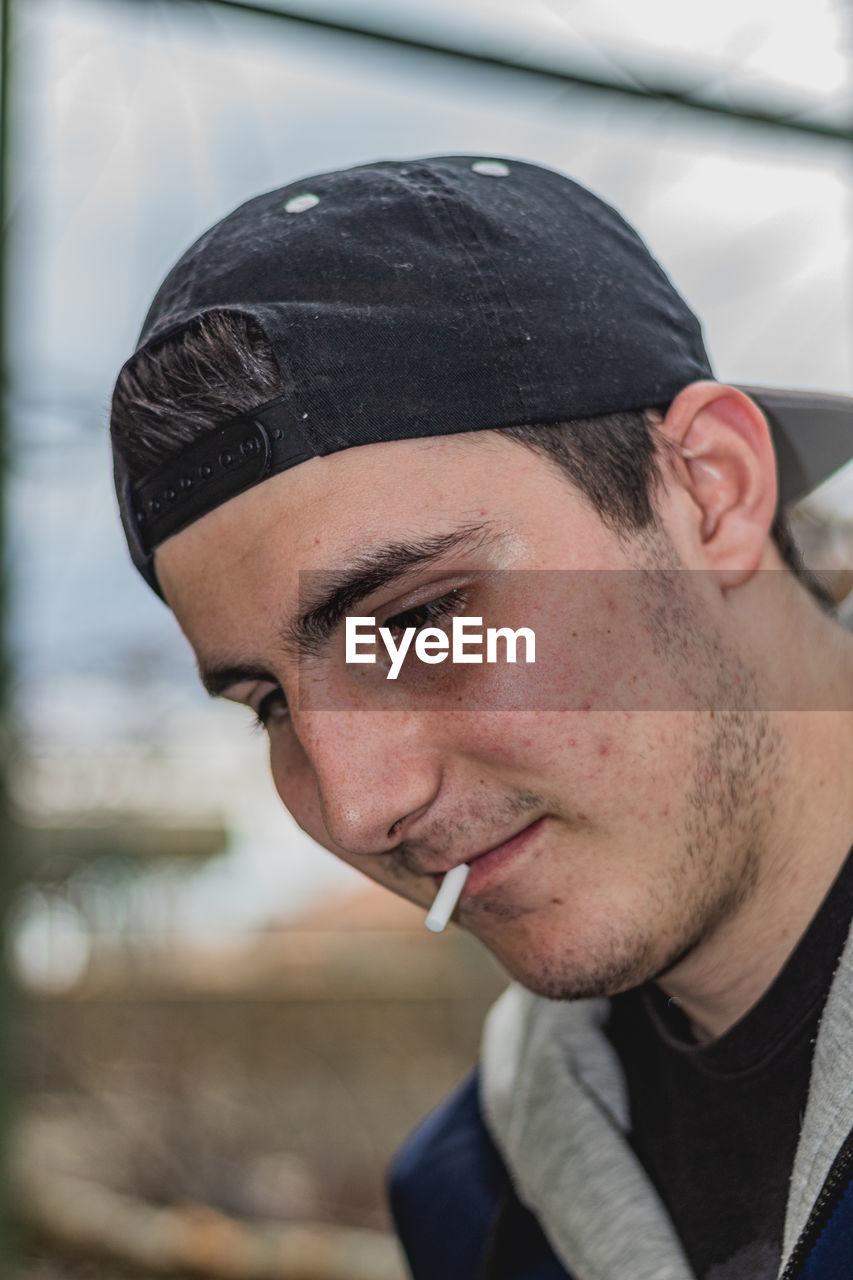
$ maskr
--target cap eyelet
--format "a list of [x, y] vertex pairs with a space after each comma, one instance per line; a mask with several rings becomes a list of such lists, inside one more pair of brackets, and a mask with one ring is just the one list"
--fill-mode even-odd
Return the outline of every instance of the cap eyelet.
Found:
[[471, 164], [472, 171], [482, 176], [497, 177], [505, 177], [510, 175], [510, 167], [501, 161], [484, 159], [476, 161]]
[[287, 200], [284, 207], [286, 212], [290, 214], [305, 212], [315, 207], [319, 202], [319, 197], [312, 193], [305, 193], [296, 195]]

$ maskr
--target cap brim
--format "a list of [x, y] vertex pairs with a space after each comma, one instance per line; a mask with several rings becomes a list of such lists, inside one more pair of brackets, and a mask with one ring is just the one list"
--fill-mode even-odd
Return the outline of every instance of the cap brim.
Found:
[[739, 388], [757, 402], [764, 412], [770, 425], [777, 457], [780, 506], [789, 506], [804, 497], [853, 458], [853, 397], [841, 395], [737, 384]]

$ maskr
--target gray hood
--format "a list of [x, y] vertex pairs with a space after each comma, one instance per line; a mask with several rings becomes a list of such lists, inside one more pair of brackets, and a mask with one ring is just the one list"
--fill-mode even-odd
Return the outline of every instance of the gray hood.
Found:
[[[520, 1199], [536, 1215], [556, 1254], [577, 1280], [696, 1280], [663, 1204], [627, 1141], [629, 1122], [627, 1095], [618, 1057], [601, 1029], [609, 1008], [606, 1000], [568, 1002], [545, 1000], [514, 984], [497, 1002], [487, 1018], [481, 1058], [482, 1099], [486, 1122], [507, 1166]], [[846, 945], [823, 1016], [814, 1055], [810, 1092], [789, 1190], [781, 1273], [810, 1213], [839, 1147], [853, 1128], [853, 932]]]

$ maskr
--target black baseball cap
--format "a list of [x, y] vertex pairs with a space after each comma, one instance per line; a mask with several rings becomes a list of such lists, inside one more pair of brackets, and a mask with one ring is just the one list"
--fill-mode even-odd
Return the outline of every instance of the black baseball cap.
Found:
[[[210, 311], [240, 312], [260, 323], [277, 361], [284, 390], [277, 398], [203, 436], [150, 474], [133, 481], [114, 441], [115, 476], [122, 522], [135, 565], [159, 594], [152, 553], [163, 540], [256, 483], [313, 457], [364, 444], [517, 425], [552, 422], [668, 405], [686, 384], [713, 376], [698, 321], [638, 235], [610, 205], [557, 171], [519, 160], [477, 156], [448, 156], [371, 164], [314, 176], [250, 199], [202, 235], [167, 274], [148, 312], [132, 362]], [[800, 391], [744, 387], [767, 414], [776, 447], [782, 504], [794, 502], [853, 456], [853, 399]]]

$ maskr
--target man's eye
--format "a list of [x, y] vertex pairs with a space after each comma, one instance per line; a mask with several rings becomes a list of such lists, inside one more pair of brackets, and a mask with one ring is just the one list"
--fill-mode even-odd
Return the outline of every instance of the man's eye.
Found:
[[260, 728], [268, 728], [272, 722], [285, 721], [289, 719], [289, 714], [286, 700], [281, 689], [277, 688], [272, 690], [261, 699], [255, 712], [255, 725]]
[[442, 623], [450, 620], [462, 611], [467, 603], [467, 593], [460, 589], [455, 589], [437, 599], [415, 606], [389, 618], [384, 624], [396, 637], [403, 634], [407, 628], [413, 627], [418, 631], [429, 626], [441, 627]]

